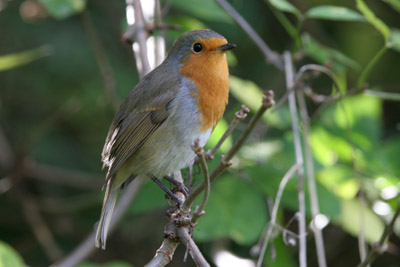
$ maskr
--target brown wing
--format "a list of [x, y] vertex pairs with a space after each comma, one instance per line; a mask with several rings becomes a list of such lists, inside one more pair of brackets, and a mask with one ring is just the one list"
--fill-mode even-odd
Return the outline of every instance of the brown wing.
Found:
[[166, 91], [162, 94], [154, 98], [148, 105], [144, 105], [141, 102], [140, 109], [134, 109], [130, 112], [124, 115], [117, 113], [116, 117], [118, 120], [113, 122], [108, 135], [103, 151], [103, 161], [105, 166], [109, 167], [106, 180], [113, 176], [119, 168], [132, 154], [136, 152], [155, 130], [167, 119], [170, 114], [170, 107], [176, 93], [172, 90], [170, 91]]

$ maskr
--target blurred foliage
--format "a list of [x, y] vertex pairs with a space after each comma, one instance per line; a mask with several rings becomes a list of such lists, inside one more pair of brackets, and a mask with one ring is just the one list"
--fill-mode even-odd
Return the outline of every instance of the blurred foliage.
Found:
[[[106, 133], [114, 112], [95, 50], [103, 51], [116, 82], [116, 96], [123, 99], [138, 81], [131, 47], [120, 42], [120, 36], [126, 29], [124, 1], [46, 0], [0, 1], [0, 138], [3, 132], [15, 156], [7, 155], [6, 144], [1, 143], [0, 209], [3, 215], [0, 220], [0, 266], [45, 266], [52, 263], [51, 257], [35, 236], [33, 224], [21, 210], [26, 204], [21, 196], [30, 196], [63, 255], [68, 255], [93, 229], [99, 215], [102, 201], [101, 186], [104, 175], [101, 171], [100, 155]], [[400, 23], [399, 19], [400, 5], [398, 0], [373, 1], [369, 0], [290, 0], [231, 0], [233, 5], [275, 51], [290, 50], [294, 56], [296, 69], [309, 63], [325, 65], [331, 69], [340, 88], [335, 88], [329, 77], [311, 72], [304, 73], [302, 82], [320, 96], [332, 95], [338, 100], [319, 103], [307, 98], [307, 106], [312, 120], [309, 138], [312, 151], [321, 213], [329, 217], [330, 223], [324, 230], [328, 266], [356, 266], [359, 260], [357, 239], [361, 221], [365, 226], [365, 238], [371, 244], [379, 239], [385, 226], [399, 205], [400, 175], [399, 153], [400, 145], [400, 104], [387, 97], [381, 98], [362, 92], [365, 87], [376, 92], [400, 93]], [[234, 159], [231, 167], [213, 183], [206, 212], [195, 229], [194, 236], [210, 262], [220, 247], [244, 258], [255, 258], [250, 252], [269, 220], [270, 209], [283, 175], [295, 163], [290, 112], [285, 103], [276, 110], [267, 113]], [[214, 1], [175, 0], [163, 1], [164, 23], [181, 25], [181, 30], [168, 30], [165, 34], [169, 47], [180, 34], [191, 29], [212, 28], [239, 46], [228, 56], [231, 73], [231, 97], [224, 119], [218, 124], [206, 148], [213, 148], [242, 104], [249, 106], [253, 115], [261, 103], [262, 90], [273, 89], [279, 101], [286, 93], [283, 73], [268, 64], [252, 41]], [[106, 252], [98, 251], [80, 266], [142, 266], [151, 258], [161, 242], [166, 206], [163, 192], [152, 183], [147, 183], [129, 209], [118, 230], [111, 236]], [[77, 183], [66, 182], [56, 175], [34, 172], [26, 162], [46, 163], [68, 171], [73, 170], [100, 177], [94, 191]], [[289, 244], [277, 228], [272, 248], [268, 250], [265, 261], [268, 266], [297, 266], [297, 246]], [[294, 178], [288, 184], [283, 194], [277, 223], [293, 232], [297, 232], [297, 222], [291, 222], [297, 210], [297, 182]], [[399, 247], [400, 223], [396, 222], [394, 235], [390, 239], [389, 251], [380, 257], [373, 266], [395, 266], [400, 262]], [[249, 118], [239, 124], [209, 166], [215, 166], [220, 156], [230, 148], [248, 123]], [[309, 231], [309, 266], [317, 266], [312, 235]], [[184, 248], [179, 248], [171, 266], [192, 266], [192, 262], [182, 263]], [[194, 177], [197, 182], [203, 179], [198, 167], [194, 167]], [[365, 194], [366, 207], [359, 203], [360, 187]], [[311, 216], [309, 202], [307, 197], [307, 215]]]

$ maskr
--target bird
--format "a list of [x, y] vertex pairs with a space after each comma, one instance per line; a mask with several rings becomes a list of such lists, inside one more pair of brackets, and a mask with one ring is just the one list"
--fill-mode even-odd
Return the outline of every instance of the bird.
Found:
[[128, 179], [140, 175], [151, 177], [163, 177], [188, 166], [195, 159], [195, 154], [191, 147], [197, 139], [201, 148], [205, 145], [218, 122], [222, 117], [228, 102], [229, 88], [229, 73], [226, 52], [237, 46], [228, 42], [226, 38], [212, 30], [206, 29], [188, 31], [177, 38], [164, 61], [160, 65], [145, 76], [139, 82], [130, 92], [117, 111], [110, 126], [102, 153], [103, 168], [108, 168], [105, 181], [105, 194], [95, 239], [95, 246], [105, 250], [108, 230], [113, 211], [120, 189]]

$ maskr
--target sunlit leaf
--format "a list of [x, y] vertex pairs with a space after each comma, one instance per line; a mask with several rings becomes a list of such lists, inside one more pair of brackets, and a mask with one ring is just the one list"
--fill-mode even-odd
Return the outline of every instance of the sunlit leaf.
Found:
[[13, 247], [2, 241], [0, 241], [0, 265], [1, 267], [14, 266], [22, 267], [26, 266], [23, 259]]
[[86, 0], [39, 0], [50, 14], [51, 14], [51, 16], [57, 19], [64, 19], [70, 16], [81, 12], [85, 9], [86, 5]]
[[250, 160], [254, 162], [265, 162], [273, 155], [278, 152], [282, 150], [282, 143], [278, 141], [270, 141], [266, 142], [256, 142], [249, 144], [244, 145], [240, 150], [239, 152], [241, 157], [242, 158]]
[[11, 69], [28, 64], [43, 57], [51, 55], [53, 51], [52, 47], [47, 45], [45, 45], [40, 47], [22, 52], [6, 55], [0, 56], [0, 71], [3, 71]]
[[326, 5], [322, 5], [320, 6], [314, 7], [307, 11], [304, 15], [306, 18], [319, 19], [333, 20], [340, 21], [365, 21], [364, 17], [360, 14], [357, 12], [352, 10], [345, 7]]
[[336, 163], [339, 157], [340, 160], [350, 162], [352, 159], [352, 149], [351, 145], [346, 138], [332, 134], [330, 131], [325, 129], [321, 127], [314, 127], [310, 135], [310, 144], [316, 159], [324, 166], [330, 166]]
[[391, 31], [389, 41], [389, 47], [399, 52], [400, 52], [400, 29], [392, 28]]
[[183, 11], [202, 19], [221, 22], [232, 23], [233, 21], [229, 15], [213, 0], [205, 0], [201, 1], [201, 5], [197, 0], [172, 0], [171, 2], [173, 6]]
[[[228, 128], [228, 124], [225, 119], [221, 119], [214, 130], [214, 131], [211, 136], [207, 143], [207, 147], [211, 148], [215, 146]], [[220, 148], [221, 152], [224, 153], [225, 153], [231, 148], [232, 144], [232, 138], [230, 135], [224, 142]]]
[[206, 214], [199, 219], [199, 222], [194, 232], [195, 239], [199, 241], [208, 241], [220, 238], [232, 238], [236, 243], [249, 245], [257, 241], [267, 221], [268, 216], [263, 198], [252, 186], [230, 176], [224, 176], [219, 178], [213, 183], [209, 200], [205, 209]]
[[300, 14], [300, 12], [294, 5], [289, 2], [285, 0], [268, 0], [269, 3], [276, 8], [281, 11], [286, 12], [292, 13], [296, 15]]
[[341, 104], [336, 105], [336, 110], [334, 116], [335, 122], [343, 129], [352, 128], [353, 142], [368, 150], [379, 143], [380, 133], [379, 121], [382, 111], [381, 100], [375, 97], [364, 95], [359, 95], [357, 96], [349, 97], [341, 101]]
[[263, 97], [263, 93], [261, 89], [253, 82], [248, 80], [243, 80], [237, 77], [230, 75], [230, 91], [237, 100], [246, 105], [253, 111], [259, 108], [261, 104]]
[[392, 8], [399, 12], [400, 14], [400, 0], [382, 0], [392, 6]]
[[[264, 95], [261, 89], [253, 82], [248, 80], [244, 80], [230, 74], [230, 91], [233, 96], [242, 104], [244, 104], [249, 107], [252, 112], [256, 112], [261, 105], [262, 100]], [[282, 129], [287, 127], [290, 123], [290, 116], [288, 108], [284, 106], [284, 107], [279, 108], [276, 112], [272, 113], [268, 112], [261, 118], [270, 125], [277, 128]]]
[[348, 165], [342, 164], [336, 164], [332, 166], [324, 168], [316, 173], [316, 176], [319, 182], [327, 188], [333, 193], [338, 196], [345, 199], [353, 199], [357, 193], [359, 188], [354, 172]]
[[[365, 239], [371, 244], [379, 240], [384, 230], [384, 224], [382, 221], [371, 209], [363, 207], [357, 199], [351, 200], [342, 200], [341, 205], [342, 209], [342, 213], [340, 219], [336, 220], [337, 223], [340, 223], [343, 228], [349, 233], [356, 237], [360, 235], [360, 229], [362, 229], [360, 226], [361, 220], [365, 227], [364, 230]], [[360, 214], [363, 213], [363, 215]]]
[[381, 20], [377, 17], [375, 15], [372, 11], [365, 3], [363, 0], [356, 0], [358, 9], [364, 16], [367, 21], [372, 25], [383, 35], [385, 42], [386, 43], [387, 43], [389, 39], [390, 31], [389, 27]]
[[316, 40], [312, 38], [309, 34], [304, 34], [302, 37], [303, 40], [304, 54], [315, 60], [317, 62], [323, 65], [326, 64], [332, 64], [332, 69], [337, 72], [343, 72], [346, 68], [350, 68], [358, 72], [361, 70], [361, 66], [355, 61], [341, 52], [332, 48], [325, 46], [321, 44]]

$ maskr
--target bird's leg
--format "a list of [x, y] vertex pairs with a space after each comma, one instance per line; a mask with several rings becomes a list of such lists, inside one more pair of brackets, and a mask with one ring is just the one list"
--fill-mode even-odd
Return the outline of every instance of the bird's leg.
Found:
[[152, 175], [150, 177], [152, 180], [154, 182], [165, 192], [180, 206], [182, 205], [182, 201], [178, 198], [176, 197], [174, 193], [163, 184], [159, 179]]
[[165, 179], [171, 183], [175, 186], [175, 189], [172, 190], [176, 192], [176, 190], [181, 192], [187, 197], [189, 192], [188, 188], [181, 182], [178, 181], [173, 178], [175, 177], [171, 176], [168, 175], [163, 178]]

